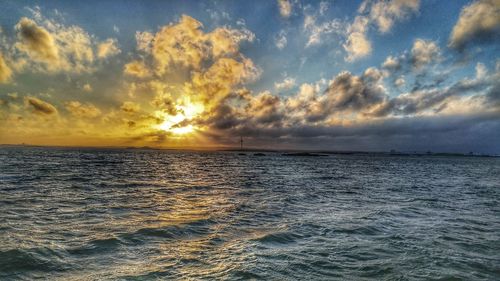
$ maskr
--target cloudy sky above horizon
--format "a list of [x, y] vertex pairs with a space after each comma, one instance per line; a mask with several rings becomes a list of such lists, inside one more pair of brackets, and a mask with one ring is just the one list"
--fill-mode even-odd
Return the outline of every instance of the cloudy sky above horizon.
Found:
[[259, 1], [0, 1], [0, 143], [24, 143], [46, 145], [199, 147], [237, 146], [242, 135], [248, 147], [349, 150], [446, 151], [500, 153], [500, 0], [456, 1], [421, 0], [361, 1]]

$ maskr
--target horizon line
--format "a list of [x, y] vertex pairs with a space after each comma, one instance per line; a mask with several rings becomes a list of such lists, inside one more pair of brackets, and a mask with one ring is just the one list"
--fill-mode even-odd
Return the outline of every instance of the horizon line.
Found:
[[0, 147], [30, 147], [53, 148], [71, 148], [94, 149], [116, 149], [159, 150], [182, 151], [227, 151], [268, 152], [312, 152], [330, 154], [369, 154], [400, 155], [413, 155], [420, 156], [424, 155], [433, 156], [445, 155], [466, 156], [481, 156], [500, 157], [500, 154], [496, 153], [480, 153], [472, 151], [468, 152], [449, 152], [426, 150], [427, 151], [409, 150], [339, 150], [317, 149], [296, 149], [250, 147], [241, 149], [239, 146], [200, 146], [196, 147], [186, 146], [171, 147], [157, 146], [113, 146], [72, 145], [46, 145], [28, 144], [24, 143], [18, 144], [0, 143]]

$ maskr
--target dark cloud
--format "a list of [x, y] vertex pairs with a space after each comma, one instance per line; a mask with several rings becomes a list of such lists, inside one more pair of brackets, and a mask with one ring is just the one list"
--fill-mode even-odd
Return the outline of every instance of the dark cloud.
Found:
[[500, 107], [500, 80], [495, 80], [495, 83], [490, 90], [487, 95], [488, 100], [486, 101], [491, 104], [489, 105], [495, 107]]
[[139, 104], [135, 104], [137, 103], [126, 101], [128, 102], [124, 102], [120, 107], [120, 109], [124, 112], [131, 114], [133, 114], [139, 112], [140, 108]]
[[206, 125], [217, 130], [225, 130], [233, 128], [239, 125], [242, 121], [238, 116], [238, 115], [232, 107], [226, 104], [221, 104], [214, 109], [211, 114], [207, 119], [201, 120], [196, 120], [199, 124]]
[[383, 102], [387, 97], [384, 89], [380, 82], [383, 74], [376, 68], [368, 68], [363, 75], [359, 76], [354, 75], [349, 72], [342, 72], [333, 79], [322, 95], [318, 95], [316, 87], [308, 84], [301, 86], [299, 93], [296, 96], [288, 98], [285, 110], [287, 115], [295, 116], [297, 123], [301, 123], [302, 119], [308, 122], [321, 122], [334, 115], [342, 113], [362, 113], [369, 112], [376, 105]]
[[251, 99], [246, 109], [246, 115], [251, 117], [256, 122], [262, 124], [276, 124], [280, 122], [284, 117], [281, 108], [281, 101], [279, 97], [272, 94], [268, 92], [264, 92], [257, 96], [253, 99]]
[[405, 118], [390, 118], [383, 121], [375, 121], [349, 126], [331, 126], [325, 125], [321, 126], [305, 125], [286, 128], [286, 127], [246, 127], [236, 128], [216, 136], [218, 143], [234, 144], [240, 135], [244, 135], [248, 146], [258, 146], [280, 148], [309, 148], [331, 150], [365, 150], [386, 151], [393, 149], [408, 151], [416, 150], [421, 151], [431, 150], [435, 151], [464, 152], [474, 151], [479, 152], [500, 152], [500, 145], [497, 141], [500, 137], [500, 111], [464, 116], [432, 116]]
[[129, 120], [128, 122], [127, 120], [127, 123], [128, 127], [132, 128], [136, 126], [136, 122], [134, 121]]
[[28, 104], [34, 109], [35, 113], [44, 114], [48, 115], [55, 114], [57, 113], [57, 109], [51, 104], [49, 103], [34, 97], [26, 97], [25, 99]]
[[385, 99], [385, 93], [383, 87], [377, 83], [380, 79], [380, 74], [375, 70], [373, 70], [368, 73], [367, 72], [361, 77], [353, 75], [348, 72], [343, 72], [336, 77], [324, 93], [327, 97], [325, 104], [325, 111], [336, 110], [342, 111], [347, 110], [366, 110], [379, 103]]
[[[426, 90], [435, 89], [441, 87], [444, 82], [448, 79], [448, 75], [445, 73], [438, 73], [430, 75], [429, 74], [428, 72], [422, 71], [424, 72], [419, 72], [416, 76], [415, 74], [415, 79], [412, 87], [411, 92], [415, 92], [421, 90]], [[431, 77], [428, 76], [433, 76]]]
[[[304, 84], [296, 95], [284, 100], [267, 92], [254, 96], [245, 95], [240, 101], [248, 101], [244, 109], [227, 104], [217, 107], [207, 124], [212, 128], [204, 135], [218, 143], [230, 145], [240, 135], [245, 137], [249, 145], [287, 147], [325, 149], [335, 149], [386, 150], [390, 149], [456, 151], [499, 151], [500, 147], [494, 140], [500, 133], [496, 130], [500, 129], [500, 93], [496, 74], [473, 79], [463, 79], [447, 87], [441, 86], [447, 75], [441, 75], [416, 90], [390, 98], [382, 86], [383, 72], [375, 68], [369, 68], [359, 77], [348, 72], [342, 72], [332, 80], [326, 90], [321, 94], [313, 84]], [[460, 113], [454, 110], [459, 106], [463, 106], [466, 101], [477, 103], [485, 112], [467, 111]], [[361, 113], [362, 119], [356, 118], [349, 122], [330, 122], [338, 116], [343, 120], [342, 116]]]
[[[371, 114], [375, 116], [400, 115], [413, 115], [431, 109], [452, 96], [464, 95], [470, 93], [476, 93], [489, 87], [490, 85], [488, 81], [480, 80], [462, 80], [447, 88], [428, 87], [431, 89], [417, 90], [409, 93], [403, 94], [388, 100], [382, 104], [377, 108]], [[440, 83], [438, 80], [436, 83]]]

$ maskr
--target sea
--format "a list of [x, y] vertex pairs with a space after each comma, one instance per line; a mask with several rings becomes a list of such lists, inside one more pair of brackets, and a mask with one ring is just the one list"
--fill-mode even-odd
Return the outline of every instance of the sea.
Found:
[[500, 280], [500, 158], [489, 157], [414, 156], [367, 154], [342, 155], [334, 154], [322, 157], [285, 156], [278, 152], [267, 152], [260, 156], [228, 151], [182, 151], [166, 150], [18, 147], [1, 147], [0, 152], [0, 280]]

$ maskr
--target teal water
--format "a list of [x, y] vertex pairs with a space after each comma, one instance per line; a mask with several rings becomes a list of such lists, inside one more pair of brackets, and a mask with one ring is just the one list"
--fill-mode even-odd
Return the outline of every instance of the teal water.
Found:
[[30, 148], [0, 148], [0, 280], [350, 280], [500, 280], [500, 159], [465, 157], [420, 157], [353, 155], [333, 155], [326, 157], [293, 157], [270, 153], [265, 156], [241, 155], [231, 152], [180, 152], [176, 151]]

